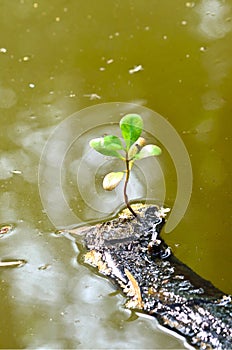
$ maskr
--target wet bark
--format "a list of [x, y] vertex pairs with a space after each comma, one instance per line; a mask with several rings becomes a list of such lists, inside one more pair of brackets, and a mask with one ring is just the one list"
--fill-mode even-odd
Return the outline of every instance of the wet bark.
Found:
[[173, 330], [184, 336], [191, 345], [199, 349], [232, 349], [232, 309], [231, 298], [215, 287], [208, 281], [202, 278], [180, 261], [172, 254], [170, 249], [160, 236], [160, 232], [165, 222], [163, 211], [153, 205], [148, 206], [140, 205], [132, 208], [137, 212], [139, 219], [132, 216], [128, 211], [124, 211], [119, 217], [107, 222], [93, 226], [75, 230], [71, 232], [82, 236], [82, 243], [88, 249], [84, 254], [85, 263], [95, 266], [99, 272], [107, 276], [121, 289], [128, 299], [126, 307], [139, 310], [157, 318], [161, 325]]

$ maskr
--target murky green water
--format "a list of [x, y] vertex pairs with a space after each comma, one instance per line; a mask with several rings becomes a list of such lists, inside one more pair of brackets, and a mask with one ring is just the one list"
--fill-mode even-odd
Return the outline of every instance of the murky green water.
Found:
[[[75, 243], [62, 236], [54, 235], [54, 226], [48, 218], [41, 202], [38, 185], [38, 167], [42, 150], [55, 127], [72, 114], [86, 107], [107, 102], [133, 102], [156, 111], [166, 118], [182, 137], [190, 156], [193, 170], [193, 191], [188, 209], [181, 223], [169, 234], [164, 234], [176, 255], [204, 277], [226, 292], [232, 294], [231, 279], [231, 177], [230, 150], [232, 145], [231, 136], [231, 110], [232, 0], [206, 0], [187, 1], [181, 0], [126, 0], [122, 1], [62, 0], [42, 1], [18, 0], [1, 0], [0, 5], [0, 96], [1, 146], [0, 169], [1, 201], [0, 224], [13, 224], [14, 230], [0, 239], [1, 260], [25, 259], [28, 263], [18, 268], [1, 268], [1, 305], [0, 348], [185, 348], [183, 341], [159, 328], [154, 321], [143, 317], [135, 319], [123, 308], [124, 298], [119, 294], [111, 294], [114, 290], [108, 281], [97, 276], [77, 262], [77, 249]], [[73, 177], [73, 148], [65, 160], [71, 172], [63, 172], [64, 186], [71, 210], [80, 212], [80, 217], [88, 214], [86, 202], [80, 200], [78, 189]], [[170, 171], [165, 161], [161, 159], [167, 189], [166, 204], [172, 205], [175, 197], [176, 179], [172, 163]], [[64, 219], [58, 203], [60, 222]], [[97, 220], [99, 212], [95, 211], [92, 220]], [[84, 186], [96, 186], [91, 181]], [[100, 184], [95, 190], [99, 192]]]

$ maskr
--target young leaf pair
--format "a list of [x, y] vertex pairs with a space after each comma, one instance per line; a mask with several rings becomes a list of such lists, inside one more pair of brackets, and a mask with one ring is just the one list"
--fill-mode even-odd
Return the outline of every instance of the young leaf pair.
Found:
[[135, 160], [137, 160], [152, 156], [157, 156], [161, 154], [161, 150], [158, 146], [151, 144], [145, 145], [145, 139], [140, 136], [143, 129], [143, 121], [140, 115], [136, 114], [127, 114], [121, 119], [119, 124], [124, 142], [124, 144], [119, 137], [112, 135], [108, 135], [103, 137], [92, 139], [89, 144], [96, 151], [104, 155], [118, 158], [125, 162], [126, 166], [125, 171], [115, 172], [111, 172], [106, 175], [103, 180], [103, 189], [112, 191], [121, 181], [125, 174], [124, 191], [124, 198], [127, 206], [134, 216], [137, 216], [129, 204], [127, 193], [127, 185], [129, 180], [130, 172]]

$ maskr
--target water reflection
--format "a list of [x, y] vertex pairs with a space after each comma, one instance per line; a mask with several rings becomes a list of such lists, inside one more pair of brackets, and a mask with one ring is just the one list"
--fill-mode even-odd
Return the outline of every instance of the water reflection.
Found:
[[[129, 323], [130, 312], [122, 307], [125, 300], [120, 294], [110, 295], [113, 289], [111, 284], [106, 280], [94, 275], [84, 267], [76, 264], [70, 264], [70, 259], [76, 259], [77, 248], [73, 249], [71, 242], [65, 238], [60, 236], [56, 238], [45, 233], [40, 234], [33, 231], [34, 236], [31, 237], [32, 227], [22, 224], [18, 226], [14, 241], [15, 247], [12, 247], [10, 239], [4, 241], [5, 245], [5, 254], [17, 256], [27, 256], [28, 260], [27, 264], [20, 268], [10, 270], [1, 270], [1, 287], [0, 292], [1, 300], [8, 300], [2, 306], [2, 314], [9, 315], [7, 325], [2, 328], [12, 335], [3, 342], [4, 347], [31, 348], [78, 348], [82, 349], [91, 348], [109, 348], [113, 344], [115, 348], [152, 348], [161, 346], [183, 348], [183, 340], [172, 335], [168, 335], [158, 328], [155, 320], [141, 318]], [[140, 328], [141, 335], [137, 337], [137, 328]], [[49, 264], [49, 268], [45, 269], [40, 267]]]
[[[109, 297], [113, 287], [80, 265], [73, 264], [77, 253], [67, 240], [55, 238], [49, 234], [54, 228], [42, 208], [37, 187], [37, 172], [40, 155], [50, 132], [65, 118], [75, 112], [99, 102], [130, 101], [145, 105], [165, 116], [180, 133], [187, 130], [182, 136], [190, 154], [194, 173], [194, 189], [189, 209], [184, 219], [172, 235], [164, 237], [179, 245], [177, 251], [179, 257], [206, 278], [211, 280], [220, 288], [231, 293], [231, 238], [230, 207], [231, 165], [229, 165], [231, 142], [229, 133], [231, 89], [231, 5], [229, 1], [204, 0], [196, 1], [146, 1], [146, 7], [141, 0], [108, 2], [103, 0], [94, 1], [20, 1], [1, 1], [0, 22], [1, 44], [0, 53], [1, 75], [0, 90], [1, 134], [0, 173], [1, 203], [0, 222], [6, 224], [12, 223], [15, 228], [9, 236], [0, 238], [2, 259], [24, 259], [29, 262], [19, 269], [1, 270], [0, 306], [1, 310], [0, 342], [1, 348], [66, 348], [111, 347], [113, 338], [115, 346], [145, 348], [164, 347], [183, 348], [183, 343], [158, 331], [153, 321], [141, 318], [132, 322], [127, 322], [129, 315], [121, 306], [124, 300], [120, 295]], [[82, 213], [84, 206], [68, 183], [67, 198], [72, 195], [74, 208]], [[60, 197], [55, 197], [53, 204], [63, 226], [65, 214], [59, 206]], [[168, 166], [169, 182], [168, 200], [173, 201], [172, 196], [175, 181]], [[77, 164], [74, 158], [67, 173], [70, 181], [74, 179]], [[141, 64], [142, 70], [129, 75], [129, 70]], [[54, 175], [58, 174], [54, 160]], [[153, 197], [160, 193], [154, 188]], [[51, 266], [47, 269], [40, 269], [47, 264]], [[85, 216], [91, 216], [87, 209]], [[58, 142], [57, 150], [62, 148]], [[52, 157], [56, 160], [55, 150]]]
[[196, 6], [196, 12], [198, 13], [200, 21], [198, 28], [199, 28], [199, 33], [208, 39], [213, 40], [223, 38], [226, 34], [230, 32], [232, 28], [231, 4], [223, 2], [219, 0], [202, 0], [198, 6]]

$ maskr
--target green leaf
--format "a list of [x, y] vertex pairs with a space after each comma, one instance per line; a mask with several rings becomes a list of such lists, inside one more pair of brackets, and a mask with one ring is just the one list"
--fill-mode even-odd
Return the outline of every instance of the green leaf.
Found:
[[161, 148], [155, 145], [151, 144], [144, 146], [139, 153], [136, 154], [134, 158], [137, 159], [141, 159], [152, 156], [157, 156], [161, 154], [162, 152]]
[[122, 150], [123, 148], [123, 146], [121, 140], [116, 136], [112, 135], [108, 135], [104, 137], [104, 142], [105, 146], [106, 146], [113, 150]]
[[116, 188], [116, 187], [120, 182], [122, 179], [124, 175], [124, 172], [110, 172], [104, 177], [103, 182], [103, 188], [106, 190], [110, 191]]
[[92, 139], [89, 143], [89, 144], [93, 149], [102, 154], [108, 156], [116, 157], [122, 159], [123, 159], [122, 155], [120, 153], [116, 152], [124, 149], [120, 139], [116, 136], [112, 135], [106, 135], [108, 136]]
[[120, 123], [120, 127], [122, 134], [123, 137], [126, 143], [126, 147], [128, 151], [130, 147], [137, 139], [138, 139], [142, 132], [143, 128], [143, 121], [139, 114], [127, 114], [121, 119]]

